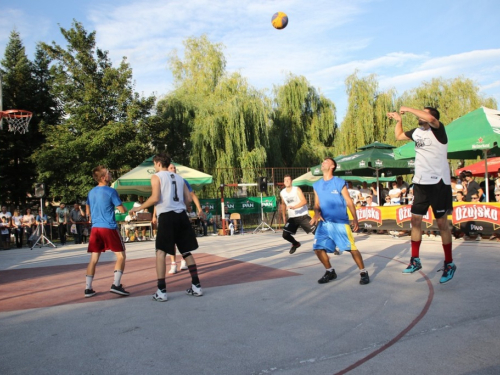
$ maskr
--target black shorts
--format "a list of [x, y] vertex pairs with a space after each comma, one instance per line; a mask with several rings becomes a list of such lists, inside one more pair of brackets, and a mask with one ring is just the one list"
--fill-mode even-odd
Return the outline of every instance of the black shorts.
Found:
[[414, 184], [413, 190], [414, 194], [414, 199], [411, 211], [412, 214], [423, 216], [427, 214], [429, 206], [431, 206], [435, 218], [438, 219], [452, 212], [453, 208], [451, 186], [445, 184], [441, 179], [437, 184], [428, 185]]
[[186, 212], [177, 213], [173, 211], [159, 214], [158, 221], [158, 230], [156, 240], [156, 249], [164, 252], [170, 255], [175, 255], [175, 245], [181, 254], [195, 250], [198, 248], [198, 244], [195, 233]]
[[309, 215], [305, 215], [301, 216], [292, 218], [289, 218], [283, 229], [285, 231], [291, 234], [296, 234], [298, 228], [301, 227], [306, 233], [310, 233], [315, 231], [316, 227], [315, 226], [311, 226], [310, 222], [311, 218]]

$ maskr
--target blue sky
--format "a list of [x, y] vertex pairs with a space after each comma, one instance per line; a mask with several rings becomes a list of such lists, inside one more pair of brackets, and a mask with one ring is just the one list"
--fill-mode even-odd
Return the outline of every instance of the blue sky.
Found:
[[[0, 20], [0, 50], [3, 55], [10, 33], [14, 28], [19, 31], [28, 55], [32, 59], [37, 41], [54, 42], [66, 46], [58, 27], [70, 28], [73, 18], [82, 23], [87, 31], [97, 31], [97, 46], [108, 51], [116, 67], [125, 55], [132, 68], [137, 91], [146, 95], [155, 94], [159, 96], [166, 94], [172, 89], [172, 77], [168, 67], [168, 55], [175, 49], [181, 57], [184, 38], [206, 34], [212, 42], [224, 44], [228, 72], [239, 71], [255, 88], [272, 90], [273, 85], [282, 84], [287, 74], [303, 75], [337, 106], [337, 113], [339, 124], [345, 114], [347, 102], [344, 79], [358, 68], [360, 76], [377, 73], [381, 90], [395, 88], [399, 94], [435, 77], [451, 78], [462, 76], [473, 79], [480, 87], [483, 94], [494, 97], [500, 105], [500, 43], [498, 38], [500, 5], [499, 0], [398, 0], [311, 0], [307, 1], [233, 0], [64, 0], [20, 0], [9, 2], [2, 0], [2, 16]], [[270, 23], [272, 15], [278, 11], [286, 12], [290, 22], [285, 30], [275, 30]]]

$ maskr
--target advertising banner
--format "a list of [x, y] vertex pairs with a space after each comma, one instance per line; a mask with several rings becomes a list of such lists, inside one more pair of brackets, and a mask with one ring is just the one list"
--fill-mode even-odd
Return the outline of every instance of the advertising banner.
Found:
[[[453, 213], [448, 216], [450, 227], [467, 231], [490, 235], [495, 232], [500, 234], [500, 203], [460, 203], [454, 202], [454, 206]], [[360, 229], [383, 230], [411, 230], [411, 205], [398, 206], [390, 206], [362, 207], [356, 210], [358, 219]], [[422, 230], [439, 231], [437, 224], [430, 208], [423, 219]], [[349, 212], [349, 217], [352, 218]]]
[[[228, 212], [233, 213], [240, 213], [241, 215], [259, 213], [261, 212], [261, 197], [248, 197], [246, 198], [224, 198], [224, 205], [228, 208]], [[200, 204], [203, 209], [208, 204], [211, 213], [214, 214], [220, 215], [220, 199], [200, 199]], [[269, 197], [262, 197], [263, 212], [273, 212], [277, 210], [276, 196], [271, 196]], [[193, 207], [195, 209], [194, 204]]]

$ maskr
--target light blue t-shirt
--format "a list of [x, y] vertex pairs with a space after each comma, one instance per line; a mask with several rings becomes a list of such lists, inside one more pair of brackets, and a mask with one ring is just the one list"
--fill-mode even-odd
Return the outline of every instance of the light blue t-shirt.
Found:
[[116, 190], [108, 186], [96, 186], [89, 192], [87, 200], [90, 207], [90, 211], [92, 224], [93, 227], [113, 229], [117, 229], [117, 224], [115, 218], [115, 207], [122, 205], [122, 203]]
[[313, 187], [319, 198], [320, 207], [322, 216], [325, 221], [337, 223], [349, 224], [349, 220], [347, 212], [347, 204], [341, 192], [344, 187], [346, 187], [346, 182], [338, 177], [334, 177], [327, 181], [321, 179], [314, 183]]

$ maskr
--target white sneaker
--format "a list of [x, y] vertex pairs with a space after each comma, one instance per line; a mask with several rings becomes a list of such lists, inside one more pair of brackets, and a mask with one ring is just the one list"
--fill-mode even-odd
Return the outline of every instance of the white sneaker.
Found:
[[129, 237], [126, 237], [125, 240], [126, 243], [129, 242]]
[[177, 265], [175, 264], [171, 264], [171, 267], [168, 273], [170, 274], [174, 274], [177, 273]]
[[138, 242], [142, 241], [141, 237], [137, 236], [137, 241], [140, 241]]
[[192, 288], [187, 289], [186, 291], [188, 295], [197, 296], [203, 296], [203, 292], [201, 287], [196, 287], [193, 283], [191, 287]]
[[180, 270], [187, 270], [188, 268], [185, 260], [182, 260], [181, 263]]
[[167, 295], [166, 290], [161, 291], [163, 290], [158, 289], [156, 293], [153, 296], [153, 300], [156, 301], [160, 302], [164, 302], [168, 300], [168, 296]]
[[476, 239], [474, 240], [479, 241], [483, 240], [482, 239], [482, 236], [481, 235], [477, 235]]

